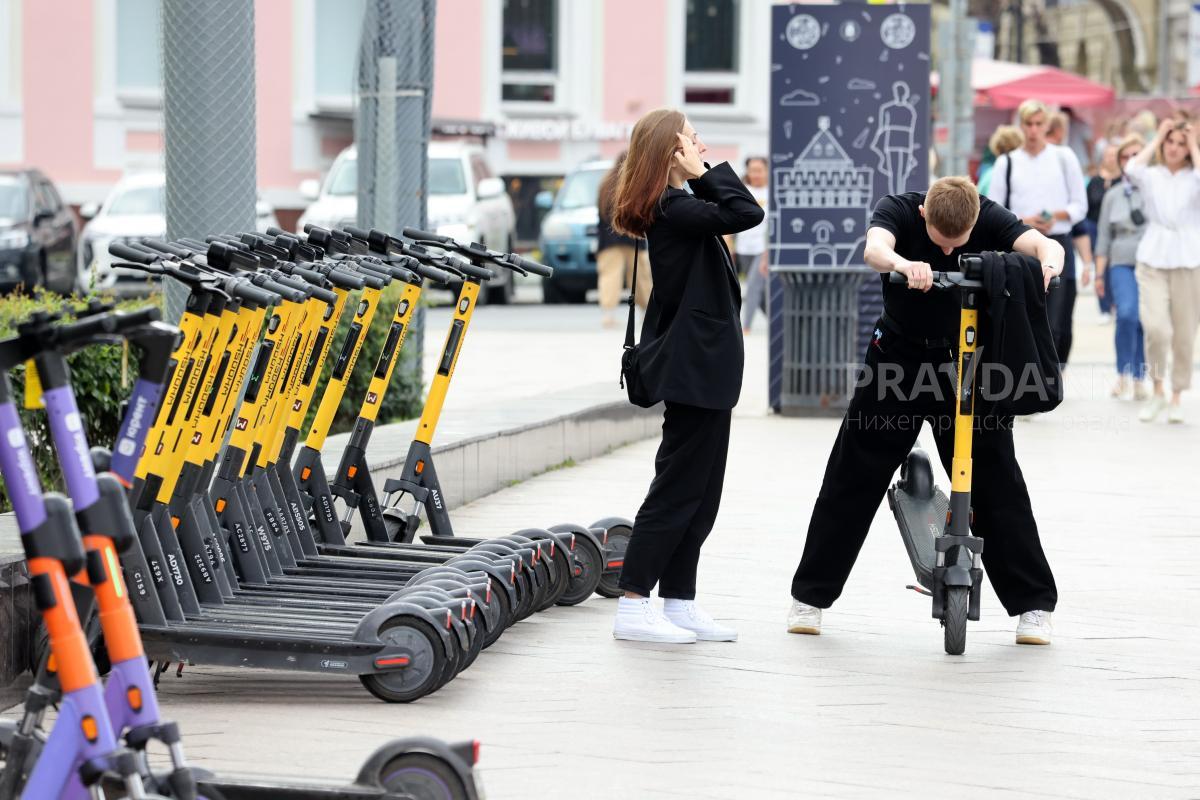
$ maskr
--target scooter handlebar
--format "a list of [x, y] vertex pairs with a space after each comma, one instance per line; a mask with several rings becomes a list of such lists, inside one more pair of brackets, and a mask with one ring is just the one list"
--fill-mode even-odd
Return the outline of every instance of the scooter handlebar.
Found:
[[261, 306], [271, 306], [279, 303], [281, 299], [280, 295], [243, 280], [230, 281], [227, 287], [232, 295], [246, 302]]
[[161, 260], [161, 258], [143, 250], [136, 249], [123, 242], [114, 242], [109, 244], [108, 250], [110, 254], [125, 261], [135, 264], [147, 265], [151, 265]]
[[[935, 271], [931, 272], [934, 283], [934, 288], [948, 288], [954, 285], [958, 285], [965, 281], [975, 280], [967, 277], [965, 273], [954, 271]], [[907, 285], [907, 275], [899, 272], [893, 271], [888, 274], [888, 280], [890, 284]], [[1050, 279], [1048, 290], [1058, 289], [1061, 285], [1061, 278], [1057, 276]], [[940, 281], [943, 285], [939, 286]]]
[[473, 264], [465, 259], [447, 255], [445, 262], [450, 267], [464, 276], [474, 278], [482, 282], [489, 281], [497, 275], [493, 270]]
[[552, 267], [543, 264], [524, 257], [514, 253], [509, 253], [503, 258], [506, 262], [526, 271], [544, 277], [548, 277], [552, 276], [554, 271]]
[[180, 259], [184, 259], [193, 255], [192, 251], [179, 245], [155, 239], [146, 238], [141, 240], [141, 245], [143, 249], [148, 249], [176, 257]]
[[401, 231], [404, 237], [414, 241], [423, 241], [434, 242], [440, 244], [452, 245], [456, 244], [455, 240], [450, 237], [410, 227], [406, 227]]

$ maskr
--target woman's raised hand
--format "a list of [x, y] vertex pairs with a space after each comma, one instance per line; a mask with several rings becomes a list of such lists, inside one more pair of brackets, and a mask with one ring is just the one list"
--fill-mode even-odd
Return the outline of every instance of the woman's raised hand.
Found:
[[675, 151], [674, 156], [677, 165], [684, 173], [687, 179], [698, 178], [706, 172], [706, 168], [702, 160], [697, 147], [693, 141], [682, 133], [676, 133], [681, 146]]

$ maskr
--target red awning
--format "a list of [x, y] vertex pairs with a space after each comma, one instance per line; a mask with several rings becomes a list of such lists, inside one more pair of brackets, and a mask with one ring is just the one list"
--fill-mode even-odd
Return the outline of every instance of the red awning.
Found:
[[[1030, 65], [986, 59], [974, 59], [972, 63], [972, 88], [975, 93], [975, 105], [1005, 110], [1014, 109], [1027, 99], [1035, 98], [1051, 105], [1060, 107], [1085, 108], [1111, 105], [1115, 99], [1115, 90], [1111, 87], [1056, 68], [1042, 65]], [[932, 84], [937, 85], [937, 74], [931, 76]]]

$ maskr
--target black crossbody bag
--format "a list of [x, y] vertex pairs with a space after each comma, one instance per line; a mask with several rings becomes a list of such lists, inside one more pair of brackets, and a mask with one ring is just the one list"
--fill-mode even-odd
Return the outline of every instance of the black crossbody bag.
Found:
[[635, 241], [634, 248], [635, 253], [631, 293], [628, 301], [629, 309], [625, 339], [621, 361], [621, 371], [620, 384], [627, 392], [629, 400], [634, 405], [645, 408], [655, 405], [657, 400], [651, 396], [642, 378], [639, 362], [639, 344], [635, 343], [635, 304], [638, 269], [638, 259], [640, 251], [640, 241]]

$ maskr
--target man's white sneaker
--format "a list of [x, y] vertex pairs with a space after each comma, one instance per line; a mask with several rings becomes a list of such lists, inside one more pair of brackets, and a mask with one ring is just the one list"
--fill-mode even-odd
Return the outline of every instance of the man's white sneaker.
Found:
[[1168, 414], [1168, 422], [1171, 424], [1181, 424], [1185, 422], [1182, 406], [1179, 404], [1174, 404], [1169, 407]]
[[1153, 422], [1167, 407], [1167, 401], [1164, 395], [1154, 394], [1145, 404], [1139, 414], [1139, 420], [1146, 422]]
[[822, 609], [808, 605], [797, 600], [793, 599], [789, 612], [787, 622], [789, 633], [817, 635], [821, 633]]
[[693, 632], [698, 640], [730, 642], [737, 641], [738, 635], [737, 631], [717, 622], [693, 601], [669, 598], [664, 601], [664, 616], [675, 626]]
[[1049, 645], [1051, 641], [1052, 628], [1051, 617], [1051, 612], [1038, 610], [1021, 613], [1016, 631], [1016, 643], [1030, 645]]
[[617, 639], [635, 641], [687, 644], [697, 642], [697, 636], [694, 632], [678, 627], [670, 622], [653, 603], [650, 598], [635, 599], [621, 596], [618, 601], [618, 607], [613, 629], [613, 636]]

